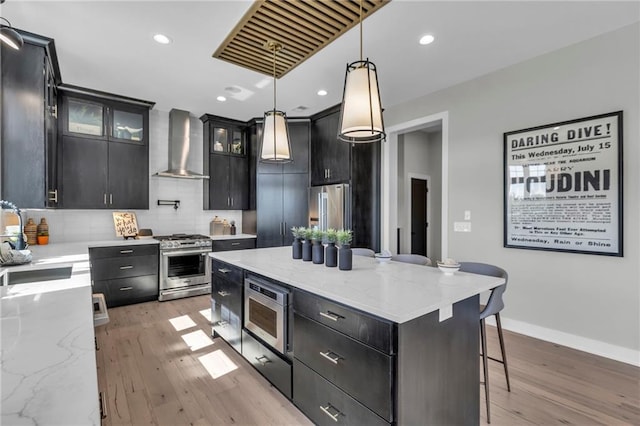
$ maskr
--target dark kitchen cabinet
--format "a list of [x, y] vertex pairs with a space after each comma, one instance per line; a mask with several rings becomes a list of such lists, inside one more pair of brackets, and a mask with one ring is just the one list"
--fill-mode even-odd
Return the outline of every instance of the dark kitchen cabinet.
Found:
[[326, 184], [341, 183], [348, 183], [350, 176], [350, 164], [351, 144], [339, 141], [337, 137], [339, 122], [339, 114], [340, 110], [339, 105], [312, 117], [311, 132], [312, 136], [311, 143], [311, 185], [314, 186]]
[[277, 164], [260, 162], [259, 158], [261, 147], [262, 127], [262, 123], [256, 123], [256, 137], [257, 173], [308, 173], [309, 169], [310, 131], [310, 119], [288, 119], [289, 138], [291, 147], [292, 161], [284, 164]]
[[203, 121], [204, 131], [203, 157], [204, 168], [204, 174], [210, 176], [209, 180], [204, 180], [203, 187], [203, 208], [214, 210], [245, 210], [249, 208], [249, 161], [247, 156], [246, 127], [242, 122], [206, 114], [199, 118]]
[[107, 304], [108, 308], [154, 300], [158, 300], [159, 254], [157, 243], [147, 245], [130, 245], [89, 248], [89, 256], [91, 267], [91, 276], [94, 293], [103, 293]]
[[256, 212], [257, 228], [257, 248], [291, 245], [293, 239], [290, 229], [294, 226], [305, 226], [308, 222], [308, 174], [257, 174], [257, 208]]
[[73, 208], [88, 209], [148, 209], [148, 182], [149, 176], [148, 145], [149, 110], [154, 103], [118, 97], [71, 86], [62, 87], [62, 113], [59, 124], [61, 137], [59, 149], [61, 184], [59, 194], [61, 207], [69, 209]]
[[57, 132], [56, 128], [57, 106], [57, 86], [60, 81], [60, 76], [54, 43], [52, 39], [25, 32], [19, 31], [25, 42], [20, 50], [11, 49], [4, 43], [0, 44], [1, 71], [0, 80], [1, 123], [0, 182], [0, 198], [11, 201], [21, 208], [40, 208], [57, 206], [56, 192], [57, 188]]
[[211, 301], [212, 325], [214, 334], [220, 336], [236, 350], [240, 353], [242, 352], [242, 338], [241, 334], [242, 328], [243, 284], [243, 270], [235, 266], [220, 261], [216, 259], [212, 259], [212, 282]]

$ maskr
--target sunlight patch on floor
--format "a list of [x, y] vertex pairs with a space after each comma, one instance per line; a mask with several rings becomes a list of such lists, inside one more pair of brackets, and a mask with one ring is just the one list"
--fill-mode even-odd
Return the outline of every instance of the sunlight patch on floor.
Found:
[[210, 337], [206, 335], [204, 331], [198, 330], [181, 336], [185, 343], [190, 347], [191, 351], [196, 351], [200, 349], [211, 345], [214, 343]]
[[188, 315], [184, 315], [182, 316], [169, 319], [169, 321], [177, 331], [180, 331], [196, 326], [196, 324]]
[[222, 350], [217, 350], [198, 358], [199, 360], [214, 380], [238, 368], [238, 366], [230, 359], [227, 356]]
[[200, 311], [198, 312], [203, 316], [210, 322], [211, 322], [211, 310], [212, 309], [208, 308]]

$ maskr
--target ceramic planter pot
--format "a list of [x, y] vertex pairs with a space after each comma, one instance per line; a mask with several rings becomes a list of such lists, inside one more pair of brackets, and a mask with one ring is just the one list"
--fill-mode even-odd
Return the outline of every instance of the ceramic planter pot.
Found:
[[312, 259], [312, 244], [310, 240], [305, 239], [302, 243], [302, 260], [305, 261], [311, 261]]
[[315, 241], [314, 239], [312, 249], [312, 260], [314, 264], [323, 264], [324, 262], [324, 246], [322, 245], [322, 241]]
[[338, 263], [338, 249], [335, 245], [335, 243], [328, 243], [328, 244], [325, 251], [325, 265], [328, 267], [336, 267]]
[[349, 244], [345, 244], [340, 247], [339, 252], [338, 266], [340, 270], [352, 270], [352, 251]]
[[292, 244], [292, 255], [293, 259], [302, 259], [302, 242], [300, 238], [295, 238]]

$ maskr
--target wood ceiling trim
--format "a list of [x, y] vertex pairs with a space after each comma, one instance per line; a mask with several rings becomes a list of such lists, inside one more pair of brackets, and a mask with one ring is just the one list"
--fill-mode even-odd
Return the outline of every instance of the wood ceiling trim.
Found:
[[[284, 47], [277, 55], [276, 77], [280, 78], [350, 29], [359, 24], [360, 0], [256, 0], [212, 56], [258, 72], [272, 76], [273, 64], [272, 54], [263, 45], [269, 40], [281, 43]], [[363, 20], [388, 3], [391, 0], [362, 0], [362, 16]]]

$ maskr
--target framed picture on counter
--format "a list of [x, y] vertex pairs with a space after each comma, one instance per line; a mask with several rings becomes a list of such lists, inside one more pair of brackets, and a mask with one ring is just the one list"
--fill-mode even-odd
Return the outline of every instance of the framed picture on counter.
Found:
[[504, 133], [504, 247], [515, 248], [561, 251], [567, 252], [615, 256], [623, 256], [622, 231], [622, 111], [610, 113]]

